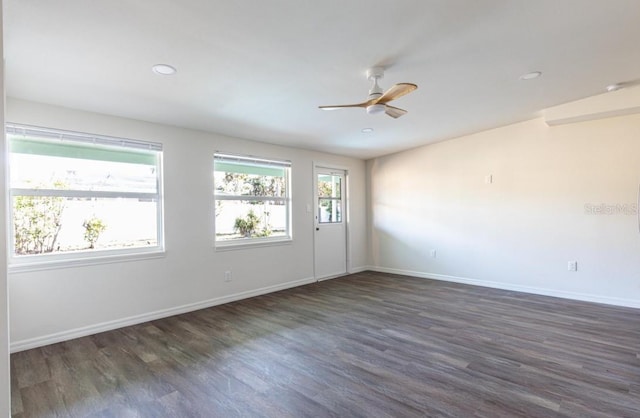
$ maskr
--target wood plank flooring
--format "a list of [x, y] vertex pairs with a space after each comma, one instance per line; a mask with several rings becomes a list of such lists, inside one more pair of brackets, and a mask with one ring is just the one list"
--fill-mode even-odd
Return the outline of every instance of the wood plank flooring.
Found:
[[640, 310], [601, 305], [380, 273], [366, 272], [165, 319], [13, 354], [11, 358], [12, 382], [12, 412], [14, 417], [420, 417], [640, 417]]

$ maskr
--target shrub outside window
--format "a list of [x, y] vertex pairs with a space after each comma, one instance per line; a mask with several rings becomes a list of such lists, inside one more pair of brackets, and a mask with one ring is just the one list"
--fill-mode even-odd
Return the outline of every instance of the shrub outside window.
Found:
[[290, 221], [290, 162], [247, 157], [225, 154], [215, 154], [214, 162], [215, 241], [218, 246], [233, 245], [249, 243], [291, 240]]
[[11, 246], [11, 264], [23, 264], [91, 258], [113, 255], [152, 252], [163, 250], [162, 227], [161, 176], [162, 148], [160, 144], [56, 130], [8, 124], [6, 128], [9, 151], [9, 182]]

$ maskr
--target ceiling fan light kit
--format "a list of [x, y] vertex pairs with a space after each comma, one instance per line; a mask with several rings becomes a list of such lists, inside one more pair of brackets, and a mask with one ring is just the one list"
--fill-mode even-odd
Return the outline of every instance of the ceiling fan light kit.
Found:
[[384, 92], [377, 82], [384, 77], [384, 69], [381, 67], [374, 67], [366, 71], [367, 79], [372, 82], [367, 101], [356, 104], [321, 106], [318, 107], [323, 110], [335, 110], [345, 108], [359, 107], [364, 108], [368, 114], [378, 114], [385, 113], [393, 118], [397, 118], [407, 113], [407, 111], [399, 108], [388, 105], [387, 103], [408, 94], [417, 89], [417, 85], [410, 83], [399, 83], [394, 85]]
[[386, 110], [386, 106], [383, 104], [373, 104], [368, 106], [367, 105], [366, 110], [367, 114], [377, 114], [384, 113]]

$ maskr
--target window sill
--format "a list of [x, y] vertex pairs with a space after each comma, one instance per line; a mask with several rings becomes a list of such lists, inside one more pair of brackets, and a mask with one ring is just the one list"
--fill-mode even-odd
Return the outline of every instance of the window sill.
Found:
[[230, 241], [224, 242], [215, 242], [215, 251], [229, 251], [246, 249], [255, 248], [277, 246], [288, 245], [292, 245], [293, 239], [289, 237], [285, 237], [280, 239], [262, 240], [253, 240], [247, 239], [247, 241], [241, 240]]
[[154, 250], [132, 253], [125, 253], [106, 255], [108, 254], [89, 256], [91, 257], [63, 258], [42, 260], [10, 262], [7, 269], [9, 274], [18, 273], [23, 273], [46, 270], [70, 268], [103, 264], [118, 263], [163, 258], [166, 252], [162, 249], [152, 249]]

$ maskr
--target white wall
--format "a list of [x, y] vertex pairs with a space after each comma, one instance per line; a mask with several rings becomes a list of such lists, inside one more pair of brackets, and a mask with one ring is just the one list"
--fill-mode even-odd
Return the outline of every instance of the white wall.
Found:
[[[8, 306], [8, 295], [6, 267], [6, 240], [7, 236], [5, 223], [0, 221], [0, 417], [10, 417], [10, 389], [9, 354], [9, 329]], [[2, 12], [4, 3], [0, 0], [0, 56], [2, 59], [0, 62], [0, 126], [4, 126], [5, 95], [4, 86], [3, 24]], [[4, 132], [0, 136], [0, 170], [0, 184], [4, 184], [6, 168], [5, 147], [5, 137]], [[6, 192], [4, 187], [0, 187], [0, 219], [5, 219], [6, 197]]]
[[[640, 307], [640, 234], [638, 230], [637, 203], [640, 180], [640, 114], [551, 127], [537, 119], [367, 161], [367, 180], [370, 190], [370, 228], [372, 263], [376, 269], [428, 277], [621, 305]], [[586, 204], [625, 205], [628, 213], [606, 214], [588, 214]], [[568, 261], [578, 261], [578, 272], [567, 271]], [[493, 175], [493, 184], [484, 183], [487, 175]], [[431, 249], [436, 249], [436, 259], [431, 256]]]
[[[7, 104], [7, 121], [55, 128], [159, 142], [164, 145], [165, 236], [166, 256], [158, 259], [9, 274], [12, 349], [22, 349], [143, 320], [310, 281], [313, 277], [313, 214], [306, 212], [306, 206], [313, 204], [313, 161], [320, 161], [349, 169], [351, 222], [349, 241], [351, 249], [350, 271], [361, 270], [367, 265], [365, 203], [365, 162], [360, 160], [304, 150], [276, 146], [217, 135], [22, 101], [9, 98]], [[215, 151], [246, 154], [292, 160], [293, 244], [228, 251], [214, 251], [212, 235], [212, 159]], [[224, 270], [233, 270], [233, 282], [223, 282]]]

